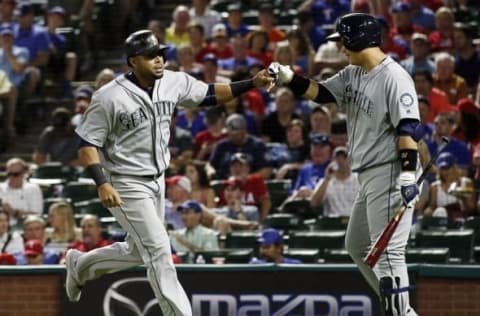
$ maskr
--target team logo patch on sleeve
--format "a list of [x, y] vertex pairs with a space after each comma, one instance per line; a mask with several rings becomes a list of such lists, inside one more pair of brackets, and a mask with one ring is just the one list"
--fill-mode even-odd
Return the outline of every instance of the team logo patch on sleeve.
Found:
[[400, 102], [403, 106], [407, 107], [411, 106], [414, 102], [414, 99], [412, 95], [408, 93], [403, 93], [400, 97]]

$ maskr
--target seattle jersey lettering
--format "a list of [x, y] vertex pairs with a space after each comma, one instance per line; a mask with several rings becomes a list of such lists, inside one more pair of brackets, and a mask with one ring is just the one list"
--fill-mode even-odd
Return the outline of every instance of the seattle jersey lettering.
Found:
[[123, 131], [126, 131], [134, 129], [148, 119], [148, 118], [145, 112], [142, 108], [139, 108], [135, 111], [130, 113], [126, 112], [123, 112], [119, 113], [118, 119]]
[[346, 104], [353, 104], [359, 106], [363, 113], [364, 112], [369, 118], [373, 119], [373, 103], [371, 99], [366, 95], [362, 92], [358, 90], [353, 90], [352, 86], [350, 85], [346, 85], [345, 88], [345, 92], [343, 102]]
[[170, 101], [156, 101], [158, 102], [154, 102], [154, 106], [158, 115], [167, 115], [169, 116], [173, 115], [174, 110], [175, 106], [175, 103]]

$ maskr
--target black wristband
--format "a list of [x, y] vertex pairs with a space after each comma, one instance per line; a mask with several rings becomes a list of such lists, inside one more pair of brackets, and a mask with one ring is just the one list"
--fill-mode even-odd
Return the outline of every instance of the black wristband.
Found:
[[90, 175], [93, 179], [96, 184], [97, 188], [98, 187], [107, 182], [107, 180], [104, 174], [101, 165], [102, 164], [96, 163], [86, 166], [86, 170]]
[[308, 89], [310, 84], [310, 80], [304, 77], [294, 74], [294, 75], [288, 86], [296, 96], [303, 96], [306, 92]]
[[417, 161], [417, 154], [418, 154], [417, 150], [411, 149], [400, 149], [399, 152], [401, 164], [401, 170], [404, 171], [416, 171]]
[[249, 80], [238, 81], [230, 83], [231, 92], [234, 97], [238, 96], [244, 93], [253, 88], [254, 88], [253, 80], [251, 79], [247, 79]]

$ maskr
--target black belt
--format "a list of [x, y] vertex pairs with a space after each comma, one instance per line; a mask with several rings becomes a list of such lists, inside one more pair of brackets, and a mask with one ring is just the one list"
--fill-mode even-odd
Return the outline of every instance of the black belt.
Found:
[[375, 164], [369, 166], [357, 168], [352, 170], [352, 172], [361, 173], [366, 171], [372, 169], [392, 163], [398, 161], [398, 159], [393, 160]]
[[152, 181], [155, 181], [161, 177], [162, 177], [163, 173], [162, 171], [161, 173], [153, 175], [135, 175], [125, 174], [115, 173], [111, 173], [112, 176], [117, 176], [132, 177], [141, 178]]

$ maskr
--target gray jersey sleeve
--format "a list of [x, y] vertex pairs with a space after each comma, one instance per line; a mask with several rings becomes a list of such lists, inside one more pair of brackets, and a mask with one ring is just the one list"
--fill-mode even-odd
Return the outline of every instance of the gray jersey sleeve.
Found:
[[414, 119], [419, 120], [419, 112], [417, 96], [412, 78], [402, 69], [399, 71], [394, 71], [401, 69], [393, 68], [392, 71], [391, 76], [388, 77], [386, 84], [387, 87], [386, 92], [386, 97], [387, 107], [392, 125], [396, 128], [402, 119]]
[[348, 77], [349, 67], [346, 67], [340, 71], [336, 74], [324, 81], [320, 82], [322, 85], [330, 91], [337, 101], [337, 104], [341, 105], [341, 101], [345, 92], [346, 81], [347, 83], [348, 81]]
[[94, 95], [92, 99], [91, 103], [82, 117], [81, 121], [79, 125], [76, 130], [76, 132], [81, 138], [94, 145], [98, 147], [103, 147], [108, 134], [109, 134], [112, 127], [112, 118], [109, 112], [108, 107], [108, 103], [100, 102], [99, 98]]
[[179, 99], [179, 105], [189, 108], [193, 107], [197, 105], [203, 101], [207, 93], [208, 88], [208, 84], [204, 82], [200, 81], [189, 75], [185, 73], [181, 72], [177, 72], [178, 85], [182, 86], [180, 90], [182, 92]]

